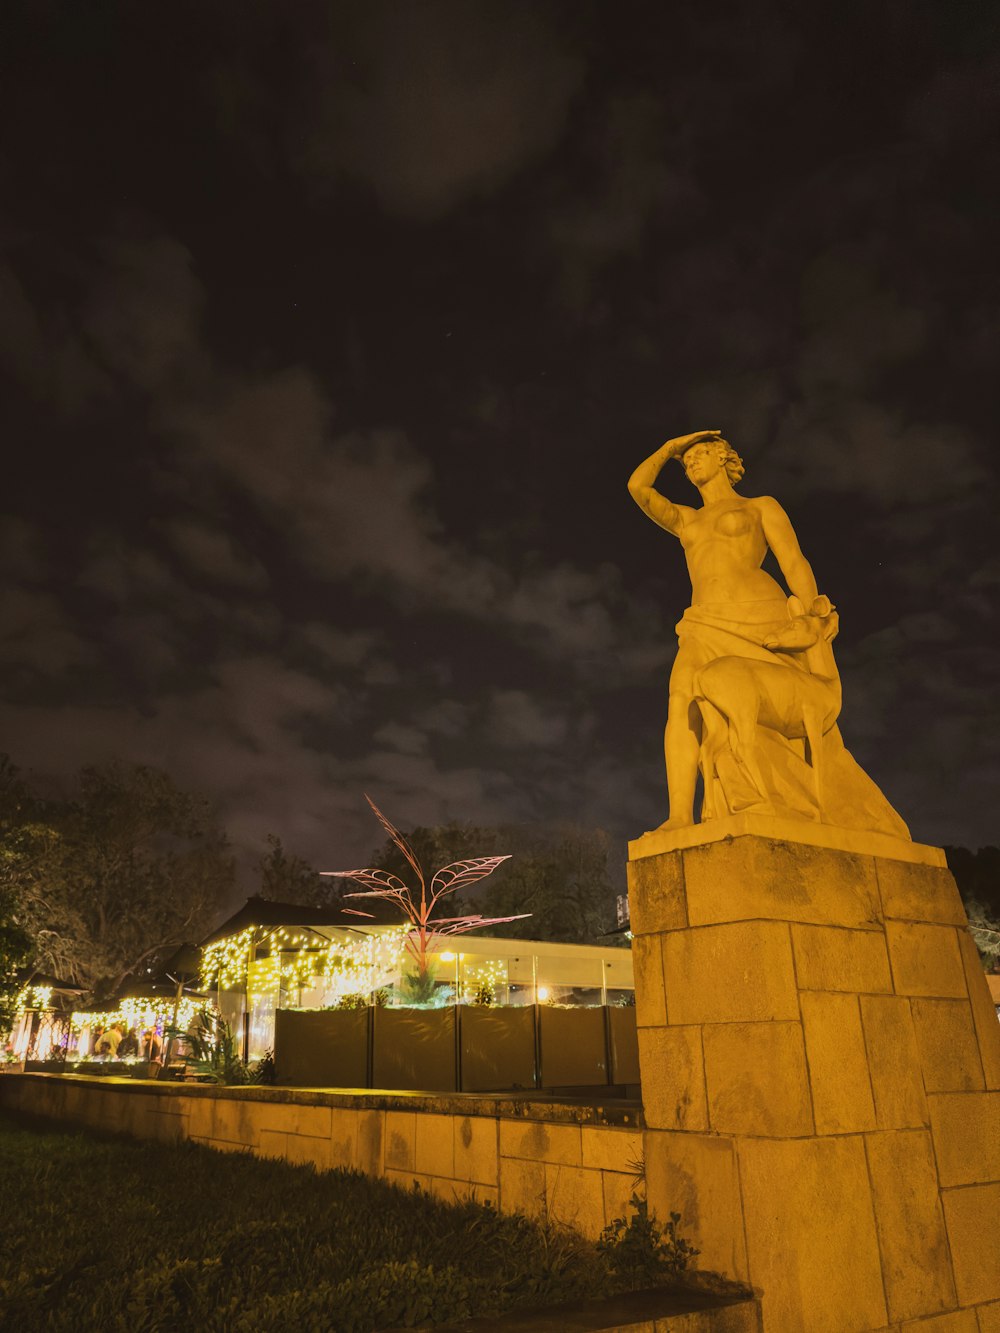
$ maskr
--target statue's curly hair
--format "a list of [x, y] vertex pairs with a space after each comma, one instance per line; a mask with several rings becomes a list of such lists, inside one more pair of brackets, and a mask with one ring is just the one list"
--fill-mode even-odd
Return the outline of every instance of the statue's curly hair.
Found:
[[727, 477], [731, 485], [736, 486], [745, 473], [745, 467], [742, 459], [733, 447], [725, 439], [721, 439], [717, 442], [723, 451], [722, 460]]

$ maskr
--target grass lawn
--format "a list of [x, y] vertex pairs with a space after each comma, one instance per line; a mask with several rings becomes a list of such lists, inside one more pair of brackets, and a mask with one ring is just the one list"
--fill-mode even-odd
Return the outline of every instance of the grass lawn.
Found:
[[30, 1129], [20, 1122], [0, 1116], [0, 1325], [20, 1333], [42, 1330], [93, 1331], [225, 1330], [229, 1333], [365, 1333], [394, 1326], [413, 1326], [590, 1296], [607, 1296], [634, 1285], [614, 1269], [614, 1258], [564, 1230], [543, 1227], [471, 1202], [453, 1205], [350, 1172], [328, 1173], [185, 1145], [177, 1147]]

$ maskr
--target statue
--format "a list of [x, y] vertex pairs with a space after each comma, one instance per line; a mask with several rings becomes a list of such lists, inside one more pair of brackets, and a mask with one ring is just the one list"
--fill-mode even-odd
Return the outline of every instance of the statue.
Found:
[[[632, 498], [655, 523], [681, 540], [691, 580], [692, 601], [677, 627], [678, 650], [671, 673], [664, 746], [670, 811], [662, 830], [692, 826], [698, 773], [703, 781], [701, 820], [749, 811], [910, 837], [905, 824], [845, 748], [837, 725], [842, 693], [832, 646], [840, 622], [828, 597], [819, 595], [813, 571], [780, 504], [771, 497], [744, 498], [733, 489], [745, 473], [741, 458], [717, 430], [699, 431], [672, 439], [637, 467], [627, 485]], [[668, 460], [677, 459], [702, 498], [700, 508], [672, 503], [653, 487]], [[760, 567], [770, 547], [791, 594]]]

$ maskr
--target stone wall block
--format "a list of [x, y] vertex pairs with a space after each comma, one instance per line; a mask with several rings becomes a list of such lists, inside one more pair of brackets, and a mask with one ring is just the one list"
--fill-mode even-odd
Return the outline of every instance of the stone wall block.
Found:
[[332, 1168], [354, 1169], [357, 1164], [357, 1144], [359, 1113], [350, 1109], [335, 1106], [331, 1111], [330, 1150], [329, 1159]]
[[646, 1180], [650, 1209], [662, 1217], [672, 1211], [681, 1214], [677, 1232], [701, 1252], [693, 1265], [700, 1270], [720, 1273], [741, 1281], [748, 1281], [747, 1262], [736, 1155], [732, 1139], [712, 1135], [686, 1134], [649, 1130], [645, 1136]]
[[750, 921], [710, 926], [667, 934], [663, 938], [664, 976], [670, 1020], [672, 1024], [685, 1024], [798, 1019], [798, 998], [788, 926], [781, 922]]
[[265, 1129], [261, 1131], [257, 1145], [254, 1151], [256, 1155], [268, 1158], [284, 1159], [287, 1151], [288, 1134], [285, 1132]]
[[379, 1176], [384, 1172], [385, 1111], [379, 1110], [361, 1110], [358, 1115], [356, 1168], [368, 1175]]
[[385, 1117], [384, 1167], [387, 1175], [390, 1169], [394, 1171], [414, 1172], [415, 1165], [416, 1113], [387, 1111]]
[[499, 1145], [501, 1158], [518, 1158], [572, 1165], [582, 1165], [582, 1146], [580, 1125], [563, 1125], [533, 1121], [500, 1120]]
[[900, 1333], [981, 1333], [974, 1310], [966, 1309], [914, 1321], [905, 1321], [900, 1327]]
[[878, 857], [875, 863], [883, 910], [885, 917], [923, 923], [933, 922], [959, 926], [966, 925], [966, 913], [953, 876], [947, 868], [913, 864]]
[[660, 935], [634, 935], [632, 942], [632, 955], [635, 983], [636, 1022], [639, 1028], [665, 1025], [667, 1018], [662, 963], [661, 939]]
[[929, 1095], [928, 1099], [940, 1184], [945, 1187], [1000, 1181], [1000, 1091]]
[[688, 916], [692, 926], [761, 918], [843, 926], [867, 926], [880, 922], [881, 910], [873, 857], [756, 837], [740, 837], [683, 851]]
[[876, 1129], [876, 1117], [858, 998], [854, 995], [815, 991], [800, 994], [802, 1018], [817, 1134], [854, 1132]]
[[959, 1301], [962, 1306], [1000, 1300], [1000, 1246], [997, 1242], [997, 1219], [1000, 1215], [1000, 1184], [987, 1184], [944, 1190], [942, 1194], [946, 1223], [950, 1242]]
[[965, 999], [968, 993], [956, 929], [950, 926], [886, 921], [886, 937], [893, 974], [895, 992], [900, 995]]
[[958, 936], [959, 946], [962, 954], [973, 1017], [987, 1088], [1000, 1090], [1000, 1025], [975, 943], [967, 931], [959, 931]]
[[688, 925], [686, 909], [681, 853], [673, 852], [629, 862], [627, 870], [630, 919], [634, 935], [684, 928]]
[[590, 1239], [597, 1239], [604, 1226], [604, 1203], [602, 1173], [596, 1169], [545, 1163], [545, 1178], [546, 1206], [549, 1219], [575, 1228]]
[[641, 1131], [636, 1131], [607, 1126], [585, 1126], [581, 1127], [582, 1145], [582, 1162], [584, 1166], [619, 1172], [633, 1170], [631, 1164], [641, 1160], [643, 1149]]
[[929, 1123], [918, 1052], [909, 1002], [904, 997], [886, 996], [862, 996], [860, 1000], [861, 1014], [875, 1106], [877, 1127], [883, 1129], [926, 1127]]
[[739, 1155], [746, 1223], [746, 1236], [752, 1286], [763, 1291], [764, 1328], [782, 1333], [856, 1333], [883, 1328], [888, 1322], [863, 1137], [853, 1136], [792, 1140], [747, 1139], [740, 1142]]
[[450, 1178], [455, 1175], [454, 1117], [422, 1113], [416, 1116], [415, 1155], [416, 1171], [430, 1175]]
[[531, 1217], [543, 1217], [546, 1210], [546, 1166], [544, 1161], [502, 1157], [499, 1163], [499, 1190], [500, 1208], [505, 1213], [519, 1212]]
[[454, 1174], [458, 1179], [495, 1187], [498, 1180], [498, 1133], [496, 1121], [491, 1118], [466, 1116], [454, 1118], [453, 1135], [453, 1146], [455, 1165]]
[[320, 1171], [328, 1171], [332, 1165], [330, 1140], [305, 1135], [289, 1134], [287, 1138], [285, 1156], [288, 1162], [294, 1164], [310, 1164]]
[[649, 1128], [688, 1130], [705, 1130], [709, 1127], [702, 1052], [701, 1028], [696, 1025], [638, 1029], [640, 1068], [642, 1077], [643, 1111], [646, 1124]]
[[603, 1206], [604, 1226], [610, 1225], [617, 1218], [628, 1218], [632, 1210], [632, 1196], [638, 1193], [641, 1198], [644, 1192], [640, 1183], [637, 1183], [633, 1174], [624, 1172], [602, 1171]]
[[714, 1132], [776, 1136], [796, 1136], [813, 1134], [814, 1126], [801, 1024], [797, 1022], [760, 1022], [707, 1025], [704, 1029], [704, 1051], [710, 1127]]
[[978, 1043], [968, 1000], [927, 999], [912, 999], [911, 1006], [915, 1033], [920, 1054], [924, 1084], [927, 1092], [968, 1091], [983, 1090], [985, 1085]]
[[868, 1135], [866, 1141], [880, 1247], [890, 1317], [899, 1320], [934, 1314], [954, 1307], [956, 1300], [930, 1133], [924, 1130], [890, 1131]]
[[874, 929], [860, 930], [795, 924], [791, 929], [798, 985], [803, 990], [836, 991], [855, 993], [892, 993], [892, 981], [883, 931]]
[[1000, 1333], [1000, 1301], [978, 1306], [976, 1312], [978, 1319], [978, 1333]]

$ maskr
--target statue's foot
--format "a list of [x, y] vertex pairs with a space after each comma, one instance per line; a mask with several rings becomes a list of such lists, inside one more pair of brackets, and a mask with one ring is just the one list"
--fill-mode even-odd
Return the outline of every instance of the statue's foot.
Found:
[[673, 831], [693, 826], [693, 820], [679, 817], [671, 817], [655, 829], [647, 831], [643, 836], [647, 836], [652, 833], [660, 833], [669, 831]]

